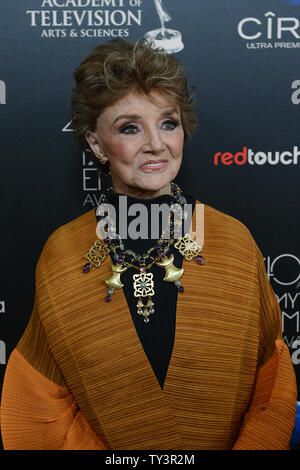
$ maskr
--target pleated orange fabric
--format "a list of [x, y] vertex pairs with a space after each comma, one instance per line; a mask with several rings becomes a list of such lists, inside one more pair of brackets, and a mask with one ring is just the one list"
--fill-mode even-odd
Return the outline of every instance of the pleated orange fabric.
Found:
[[291, 362], [288, 349], [282, 340], [276, 340], [276, 347], [272, 357], [259, 370], [257, 376], [253, 395], [250, 408], [245, 415], [239, 438], [232, 449], [239, 450], [284, 450], [289, 449], [289, 442], [295, 418], [295, 411], [294, 404], [297, 398], [296, 388], [296, 384], [289, 372]]
[[99, 440], [80, 411], [74, 399], [66, 387], [62, 387], [49, 380], [32, 367], [15, 348], [9, 359], [9, 370], [2, 396], [2, 401], [6, 404], [1, 414], [1, 423], [4, 449], [10, 450], [102, 450], [106, 448]]
[[[109, 304], [105, 302], [106, 288], [102, 281], [110, 275], [110, 258], [106, 258], [99, 269], [83, 274], [84, 255], [96, 239], [96, 222], [94, 210], [61, 227], [50, 236], [39, 259], [36, 272], [36, 293], [34, 307], [27, 329], [9, 360], [4, 381], [1, 406], [1, 428], [5, 448], [70, 449], [74, 448], [117, 449], [177, 449], [288, 448], [296, 413], [296, 389], [295, 376], [288, 350], [281, 338], [281, 312], [265, 271], [263, 257], [247, 228], [237, 220], [206, 205], [204, 209], [204, 255], [207, 264], [200, 266], [193, 261], [183, 260], [185, 293], [178, 294], [175, 341], [163, 391], [160, 387], [138, 337], [122, 290], [115, 291]], [[48, 404], [47, 383], [49, 387], [51, 406], [59, 430], [54, 437], [53, 416], [47, 412]], [[49, 431], [41, 439], [35, 430], [44, 428], [47, 421]], [[43, 391], [38, 395], [41, 405], [37, 406], [35, 387]], [[35, 436], [30, 442], [24, 434], [30, 432]], [[195, 225], [196, 209], [192, 219]]]

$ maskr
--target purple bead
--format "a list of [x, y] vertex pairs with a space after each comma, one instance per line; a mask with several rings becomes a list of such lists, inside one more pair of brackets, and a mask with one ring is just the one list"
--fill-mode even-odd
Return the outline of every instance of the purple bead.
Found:
[[179, 286], [178, 289], [179, 292], [184, 292], [184, 287], [183, 286]]
[[140, 272], [145, 272], [145, 266], [140, 266]]
[[201, 265], [205, 264], [205, 258], [202, 256], [199, 255], [195, 257], [196, 262]]
[[107, 243], [106, 244], [111, 240], [107, 237], [103, 240], [105, 242], [103, 243]]
[[91, 263], [86, 263], [83, 267], [82, 269], [84, 273], [88, 273], [91, 269], [92, 267]]
[[106, 300], [105, 298], [106, 302], [109, 302], [111, 300], [111, 296], [106, 296]]
[[118, 264], [123, 264], [123, 258], [119, 257], [117, 261]]

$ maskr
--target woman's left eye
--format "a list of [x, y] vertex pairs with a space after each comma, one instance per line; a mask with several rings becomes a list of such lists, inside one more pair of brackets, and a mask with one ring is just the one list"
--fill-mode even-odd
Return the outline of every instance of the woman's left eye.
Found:
[[138, 131], [137, 126], [136, 126], [132, 124], [128, 124], [128, 125], [123, 126], [120, 130], [121, 133], [126, 134], [134, 134]]
[[163, 126], [164, 129], [167, 130], [172, 130], [176, 128], [178, 126], [179, 122], [178, 121], [170, 120], [166, 120], [168, 121], [164, 121]]

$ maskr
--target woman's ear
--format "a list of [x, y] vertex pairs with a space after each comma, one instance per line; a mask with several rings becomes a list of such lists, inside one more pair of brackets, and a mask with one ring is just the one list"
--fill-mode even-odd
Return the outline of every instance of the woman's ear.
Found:
[[97, 137], [94, 132], [90, 131], [87, 131], [85, 134], [85, 138], [89, 145], [91, 149], [96, 156], [103, 155], [103, 152], [99, 143]]
[[90, 131], [86, 131], [85, 137], [91, 149], [95, 156], [100, 162], [103, 165], [107, 163], [108, 159], [104, 154], [104, 153], [98, 141], [97, 136], [96, 134]]

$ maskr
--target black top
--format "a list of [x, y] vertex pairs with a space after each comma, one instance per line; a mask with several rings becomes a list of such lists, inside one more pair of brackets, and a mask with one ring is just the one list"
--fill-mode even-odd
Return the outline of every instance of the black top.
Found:
[[[165, 275], [165, 270], [154, 264], [147, 272], [153, 273], [154, 289], [155, 294], [151, 299], [154, 303], [155, 312], [149, 316], [149, 323], [145, 323], [143, 315], [137, 313], [137, 304], [138, 298], [134, 296], [133, 279], [133, 274], [137, 274], [138, 270], [129, 267], [121, 276], [121, 280], [124, 285], [123, 289], [134, 324], [141, 343], [161, 387], [163, 388], [173, 348], [175, 334], [177, 295], [184, 295], [184, 292], [178, 292], [178, 288], [171, 282], [162, 281]], [[162, 195], [155, 198], [147, 199], [136, 198], [122, 194], [111, 193], [108, 198], [108, 202], [114, 205], [117, 217], [116, 223], [117, 233], [119, 233], [119, 204], [124, 217], [124, 202], [126, 201], [128, 209], [134, 204], [143, 204], [147, 208], [148, 216], [148, 238], [141, 238], [133, 239], [129, 237], [126, 239], [122, 238], [125, 249], [128, 249], [140, 254], [144, 254], [148, 249], [155, 245], [161, 233], [162, 221], [160, 219], [158, 237], [151, 238], [151, 205], [155, 204], [174, 204], [174, 199], [169, 195]], [[172, 245], [168, 255], [174, 254], [174, 265], [179, 268], [182, 268], [183, 257], [176, 248]], [[187, 204], [191, 204], [192, 210], [188, 211], [189, 220], [192, 215], [196, 199], [192, 196], [185, 196]], [[133, 216], [128, 216], [128, 225], [139, 217], [139, 211]], [[142, 233], [142, 228], [144, 231], [143, 236], [147, 228], [137, 226], [136, 231]], [[181, 283], [184, 287], [184, 276]], [[98, 221], [101, 218], [96, 215]], [[115, 259], [111, 259], [115, 264]], [[145, 304], [147, 297], [144, 301]]]

